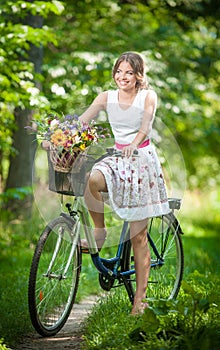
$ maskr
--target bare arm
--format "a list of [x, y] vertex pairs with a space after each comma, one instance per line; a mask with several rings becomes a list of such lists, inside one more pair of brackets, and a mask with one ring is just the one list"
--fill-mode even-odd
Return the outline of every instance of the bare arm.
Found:
[[142, 123], [140, 128], [136, 136], [130, 145], [124, 148], [123, 153], [127, 156], [131, 156], [134, 150], [134, 149], [138, 147], [145, 139], [152, 129], [152, 125], [154, 120], [157, 104], [157, 95], [155, 91], [151, 90], [149, 90], [145, 100], [145, 108]]
[[83, 122], [87, 123], [91, 120], [96, 117], [101, 110], [105, 110], [106, 109], [107, 99], [107, 91], [100, 93], [93, 101], [91, 105], [88, 108], [79, 118], [80, 121]]

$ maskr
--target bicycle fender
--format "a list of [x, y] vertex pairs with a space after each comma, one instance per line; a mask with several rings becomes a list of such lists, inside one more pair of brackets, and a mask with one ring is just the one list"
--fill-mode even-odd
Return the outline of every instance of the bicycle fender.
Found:
[[70, 224], [71, 225], [75, 224], [76, 223], [76, 219], [73, 218], [68, 214], [62, 212], [61, 214], [60, 212], [60, 216], [65, 218]]

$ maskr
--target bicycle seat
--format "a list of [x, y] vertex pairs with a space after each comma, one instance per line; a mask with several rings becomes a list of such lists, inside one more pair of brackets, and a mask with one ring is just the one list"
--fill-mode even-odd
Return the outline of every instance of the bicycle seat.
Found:
[[181, 206], [181, 199], [175, 198], [168, 198], [169, 205], [170, 209], [174, 210], [175, 209], [179, 210]]

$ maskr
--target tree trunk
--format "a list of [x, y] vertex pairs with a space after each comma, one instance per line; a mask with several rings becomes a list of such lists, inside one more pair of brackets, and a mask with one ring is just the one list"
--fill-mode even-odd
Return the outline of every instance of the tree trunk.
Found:
[[[32, 175], [34, 164], [34, 158], [37, 145], [35, 138], [37, 137], [29, 133], [25, 127], [31, 124], [32, 116], [34, 112], [30, 109], [27, 108], [23, 110], [20, 108], [16, 108], [14, 115], [17, 128], [14, 133], [13, 138], [13, 146], [16, 153], [10, 156], [10, 163], [8, 176], [6, 184], [6, 190], [10, 188], [32, 187]], [[30, 216], [33, 202], [33, 195], [28, 195], [23, 200], [14, 198], [7, 203], [7, 209], [14, 213], [17, 216], [21, 215]], [[29, 53], [29, 60], [34, 63], [35, 71], [37, 73], [41, 73], [41, 69], [43, 57], [43, 47], [38, 47], [31, 45]], [[43, 17], [30, 15], [24, 19], [23, 23], [36, 28], [41, 28], [43, 24]], [[35, 82], [37, 87], [40, 88], [39, 82]]]
[[[16, 154], [10, 156], [10, 164], [8, 176], [6, 185], [6, 189], [13, 188], [17, 189], [23, 187], [32, 187], [32, 172], [34, 164], [34, 157], [36, 149], [36, 145], [35, 136], [29, 134], [25, 126], [30, 125], [30, 121], [32, 116], [32, 112], [28, 109], [22, 110], [18, 107], [15, 112], [15, 120], [17, 129], [14, 133], [13, 140], [13, 147], [15, 150]], [[24, 198], [23, 200], [14, 198], [8, 202], [7, 207], [10, 211], [13, 211], [17, 215], [25, 213], [29, 216], [31, 212], [33, 199], [31, 193]]]

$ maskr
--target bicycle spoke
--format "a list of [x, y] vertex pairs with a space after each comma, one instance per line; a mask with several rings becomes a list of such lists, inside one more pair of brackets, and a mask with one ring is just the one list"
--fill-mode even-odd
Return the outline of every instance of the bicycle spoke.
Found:
[[[148, 283], [147, 296], [150, 298], [162, 298], [167, 299], [174, 298], [177, 296], [181, 283], [183, 271], [183, 251], [180, 233], [181, 235], [181, 230], [177, 221], [173, 216], [168, 215], [151, 219], [148, 228], [148, 240], [151, 253], [151, 269]], [[124, 257], [125, 261], [124, 266], [124, 270], [133, 268], [134, 262], [133, 255], [130, 242], [126, 243]], [[135, 295], [136, 285], [135, 279], [128, 277], [128, 292], [131, 302], [134, 295]]]

